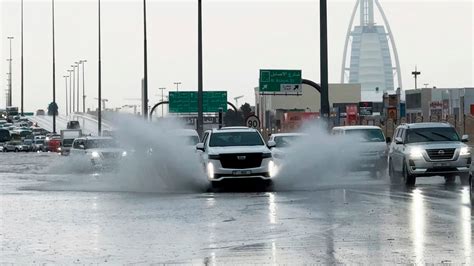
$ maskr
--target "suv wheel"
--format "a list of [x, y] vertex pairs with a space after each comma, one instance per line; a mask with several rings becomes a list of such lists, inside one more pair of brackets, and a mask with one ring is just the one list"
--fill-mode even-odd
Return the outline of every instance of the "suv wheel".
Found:
[[471, 178], [469, 174], [464, 174], [460, 175], [460, 177], [461, 185], [466, 186], [470, 185], [470, 178]]
[[389, 162], [388, 169], [389, 167], [389, 175], [391, 183], [394, 184], [400, 183], [400, 181], [399, 177], [396, 172], [393, 166], [393, 163], [391, 159]]
[[409, 186], [414, 186], [416, 182], [416, 176], [413, 175], [409, 173], [408, 169], [406, 165], [406, 163], [404, 163], [403, 170], [403, 179], [406, 185]]
[[454, 184], [456, 179], [456, 177], [451, 175], [447, 176], [445, 176], [445, 180], [446, 184]]

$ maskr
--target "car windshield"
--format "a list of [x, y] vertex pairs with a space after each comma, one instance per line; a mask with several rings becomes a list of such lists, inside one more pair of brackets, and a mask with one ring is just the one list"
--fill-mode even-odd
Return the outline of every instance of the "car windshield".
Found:
[[406, 143], [430, 142], [437, 141], [460, 141], [459, 135], [457, 133], [454, 128], [448, 127], [441, 127], [437, 128], [426, 128], [408, 129], [407, 132]]
[[240, 146], [255, 146], [264, 145], [263, 141], [259, 133], [255, 132], [221, 132], [212, 134], [209, 142], [209, 147], [219, 147]]
[[296, 141], [302, 137], [300, 136], [292, 135], [294, 136], [278, 136], [274, 138], [275, 144], [276, 142], [276, 147], [286, 147], [290, 146]]
[[44, 140], [38, 139], [36, 141], [35, 139], [35, 144], [43, 144], [44, 142]]
[[111, 139], [95, 139], [91, 140], [87, 140], [86, 145], [86, 149], [103, 148], [117, 148], [118, 146], [117, 142], [115, 140]]
[[359, 137], [359, 141], [366, 142], [385, 142], [385, 139], [383, 134], [381, 130], [379, 129], [352, 129], [350, 130], [346, 130], [346, 135], [353, 136], [357, 136]]
[[24, 140], [24, 144], [28, 145], [32, 144], [32, 140]]
[[199, 137], [197, 136], [188, 136], [184, 137], [186, 138], [186, 143], [184, 144], [189, 145], [190, 145], [194, 146], [200, 142]]

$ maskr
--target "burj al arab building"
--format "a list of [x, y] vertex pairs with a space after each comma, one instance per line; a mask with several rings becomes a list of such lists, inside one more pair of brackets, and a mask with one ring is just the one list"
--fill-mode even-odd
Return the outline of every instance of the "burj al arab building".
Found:
[[[394, 38], [392, 33], [386, 16], [378, 0], [357, 0], [356, 4], [352, 13], [345, 41], [341, 77], [341, 83], [361, 83], [362, 101], [373, 101], [378, 102], [382, 101], [382, 96], [385, 91], [392, 91], [399, 87], [402, 88], [401, 72], [399, 60]], [[383, 20], [383, 24], [377, 24], [374, 19], [374, 13], [375, 9]], [[359, 11], [359, 25], [354, 26], [354, 21], [356, 17], [357, 11]], [[349, 50], [350, 45], [350, 54], [348, 54]]]

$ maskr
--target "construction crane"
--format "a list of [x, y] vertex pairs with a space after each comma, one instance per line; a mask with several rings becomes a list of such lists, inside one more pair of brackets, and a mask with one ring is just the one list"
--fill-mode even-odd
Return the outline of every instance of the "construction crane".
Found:
[[238, 100], [244, 97], [243, 95], [235, 97], [234, 98], [236, 107], [238, 108]]
[[[103, 110], [106, 110], [106, 102], [108, 102], [108, 99], [103, 98], [101, 99], [102, 103]], [[98, 100], [98, 98], [93, 98], [96, 100]]]

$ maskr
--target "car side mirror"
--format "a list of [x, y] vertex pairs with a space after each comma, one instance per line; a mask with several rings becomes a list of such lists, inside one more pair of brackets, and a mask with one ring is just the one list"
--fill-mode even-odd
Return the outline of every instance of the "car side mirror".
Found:
[[403, 141], [404, 140], [400, 137], [396, 137], [395, 139], [395, 143], [398, 144], [404, 144]]
[[205, 151], [204, 147], [204, 143], [198, 143], [196, 146], [196, 150], [199, 150], [204, 152]]
[[392, 141], [391, 137], [386, 137], [386, 142], [387, 144], [392, 142]]
[[469, 142], [469, 135], [463, 135], [461, 139], [462, 142]]
[[268, 143], [267, 147], [270, 149], [274, 148], [275, 146], [276, 148], [276, 142], [274, 141], [268, 141]]

